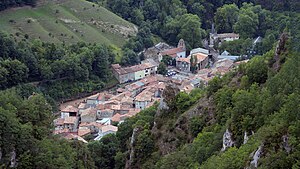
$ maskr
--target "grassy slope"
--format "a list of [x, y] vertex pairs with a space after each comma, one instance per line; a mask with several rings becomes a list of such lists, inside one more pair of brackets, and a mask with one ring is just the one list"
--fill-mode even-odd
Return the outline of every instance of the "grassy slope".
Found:
[[[20, 34], [18, 39], [23, 38], [25, 34], [28, 34], [30, 39], [35, 39], [39, 38], [44, 41], [58, 43], [60, 42], [73, 43], [80, 41], [110, 44], [114, 45], [118, 47], [122, 46], [126, 40], [127, 34], [134, 34], [136, 28], [134, 25], [126, 21], [102, 7], [97, 6], [83, 0], [60, 0], [57, 2], [53, 2], [49, 0], [46, 3], [35, 8], [24, 7], [19, 9], [12, 9], [0, 12], [0, 30], [5, 31], [14, 35], [18, 32]], [[27, 20], [31, 20], [30, 24]], [[15, 21], [13, 23], [9, 21]]]

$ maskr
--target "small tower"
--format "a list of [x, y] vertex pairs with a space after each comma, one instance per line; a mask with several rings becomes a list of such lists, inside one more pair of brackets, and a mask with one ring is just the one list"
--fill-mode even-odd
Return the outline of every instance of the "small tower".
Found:
[[216, 35], [217, 33], [216, 29], [215, 31], [215, 26], [213, 22], [212, 24], [211, 33], [212, 35]]
[[178, 46], [176, 47], [181, 48], [185, 50], [186, 50], [186, 48], [185, 43], [183, 39], [180, 39], [178, 43]]
[[212, 23], [212, 26], [210, 34], [209, 47], [212, 48], [213, 48], [215, 40], [216, 37], [217, 39], [217, 31], [215, 29], [214, 23]]

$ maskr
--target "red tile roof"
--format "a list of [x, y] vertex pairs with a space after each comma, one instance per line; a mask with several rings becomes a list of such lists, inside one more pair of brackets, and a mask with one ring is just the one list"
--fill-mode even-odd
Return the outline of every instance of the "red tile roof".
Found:
[[123, 67], [114, 65], [114, 66], [112, 65], [114, 70], [120, 75], [132, 73], [140, 71], [151, 68], [158, 66], [151, 63], [144, 63], [142, 64], [136, 65], [129, 67]]
[[63, 118], [59, 118], [54, 121], [56, 127], [57, 126], [65, 124], [64, 123], [64, 119]]
[[167, 56], [176, 57], [177, 55], [177, 53], [184, 52], [185, 52], [184, 48], [180, 47], [178, 48], [176, 48], [168, 49], [162, 52], [161, 53], [162, 56], [169, 55]]
[[208, 56], [208, 55], [200, 53], [196, 53], [198, 54], [193, 54], [194, 57], [195, 55], [197, 59], [197, 63], [199, 63], [206, 59]]
[[128, 111], [129, 110], [129, 106], [127, 105], [112, 105], [111, 109], [114, 110], [121, 110]]
[[91, 130], [87, 128], [80, 128], [78, 131], [78, 136], [82, 136], [81, 137], [91, 133]]
[[78, 112], [78, 108], [75, 107], [71, 105], [68, 105], [68, 106], [62, 109], [61, 108], [61, 112]]
[[190, 58], [178, 58], [177, 61], [182, 62], [190, 63]]
[[136, 96], [135, 101], [143, 102], [146, 101], [151, 101], [152, 97], [154, 94], [154, 93], [144, 90], [144, 91], [140, 93], [140, 94]]
[[81, 112], [81, 116], [92, 115], [96, 115], [96, 111], [98, 111], [94, 108], [90, 108], [92, 107], [88, 108], [84, 110]]
[[101, 110], [105, 109], [105, 105], [103, 104], [98, 104], [96, 107], [97, 110]]
[[93, 126], [99, 129], [101, 129], [102, 126], [104, 126], [100, 123], [94, 122], [83, 122], [78, 126], [83, 127], [88, 127]]
[[117, 132], [118, 131], [118, 127], [111, 125], [104, 125], [101, 129], [101, 130], [103, 133], [109, 131]]
[[68, 133], [69, 131], [69, 129], [65, 128], [64, 129], [56, 130], [53, 131], [53, 133], [54, 135], [64, 133]]
[[98, 98], [96, 99], [101, 100], [103, 100], [101, 99], [107, 100], [111, 98], [112, 96], [113, 98], [113, 95], [106, 92], [102, 92], [104, 93], [99, 93]]
[[64, 124], [75, 124], [77, 120], [77, 117], [76, 117], [70, 116], [72, 117], [66, 117], [64, 120]]
[[121, 120], [121, 115], [118, 113], [117, 113], [110, 119], [115, 122], [120, 122]]

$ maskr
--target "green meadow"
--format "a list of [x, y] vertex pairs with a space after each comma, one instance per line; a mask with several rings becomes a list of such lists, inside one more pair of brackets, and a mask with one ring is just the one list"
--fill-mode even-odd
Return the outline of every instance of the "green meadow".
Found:
[[7, 10], [0, 12], [0, 30], [8, 33], [15, 37], [18, 41], [27, 38], [31, 40], [36, 39], [52, 43], [64, 43], [69, 44], [76, 43], [81, 41], [89, 43], [99, 43], [111, 45], [117, 47], [121, 47], [126, 41], [127, 37], [134, 36], [137, 32], [137, 27], [104, 8], [95, 4], [82, 0], [60, 0], [52, 1], [48, 0], [34, 8], [28, 7], [16, 8]]

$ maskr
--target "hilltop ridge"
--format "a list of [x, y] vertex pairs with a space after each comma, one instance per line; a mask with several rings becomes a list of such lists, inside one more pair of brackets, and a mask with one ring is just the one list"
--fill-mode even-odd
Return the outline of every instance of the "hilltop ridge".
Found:
[[137, 32], [137, 27], [104, 8], [93, 3], [82, 0], [58, 0], [54, 1], [38, 1], [36, 7], [34, 8], [27, 6], [8, 9], [0, 12], [0, 29], [9, 33], [19, 40], [24, 38], [29, 39], [40, 39], [46, 42], [61, 43], [59, 42], [70, 44], [81, 41], [89, 43], [94, 43], [111, 44], [119, 47], [123, 45], [129, 37], [134, 36]]

